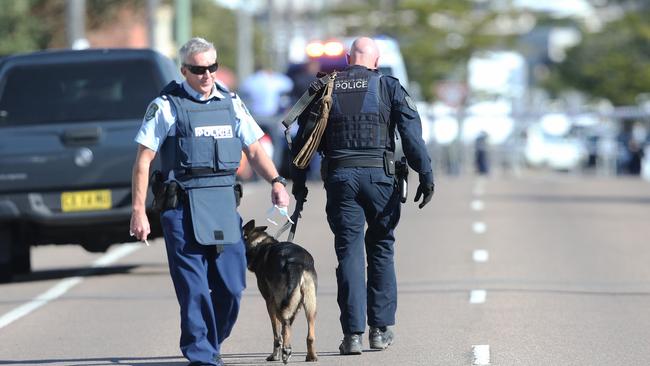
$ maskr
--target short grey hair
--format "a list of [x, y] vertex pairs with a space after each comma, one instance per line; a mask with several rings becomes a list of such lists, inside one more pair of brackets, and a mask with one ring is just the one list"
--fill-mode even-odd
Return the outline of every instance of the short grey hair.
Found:
[[180, 48], [179, 52], [179, 56], [181, 63], [185, 63], [188, 57], [198, 53], [202, 53], [210, 51], [214, 51], [216, 55], [216, 49], [213, 44], [202, 38], [198, 37], [194, 37], [188, 41]]

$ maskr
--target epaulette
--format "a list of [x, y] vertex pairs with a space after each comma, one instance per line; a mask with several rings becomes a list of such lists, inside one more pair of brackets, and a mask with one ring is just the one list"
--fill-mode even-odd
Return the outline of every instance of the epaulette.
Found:
[[393, 80], [394, 81], [395, 81], [399, 83], [399, 79], [391, 75], [381, 74], [382, 77], [385, 77]]
[[171, 95], [178, 95], [179, 93], [179, 89], [182, 89], [181, 85], [174, 80], [173, 80], [165, 86], [162, 90], [160, 94], [160, 96]]

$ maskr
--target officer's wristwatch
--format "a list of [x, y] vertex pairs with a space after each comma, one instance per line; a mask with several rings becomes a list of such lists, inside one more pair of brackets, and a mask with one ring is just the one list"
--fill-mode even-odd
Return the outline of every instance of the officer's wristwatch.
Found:
[[275, 183], [279, 183], [286, 187], [287, 185], [287, 181], [284, 177], [280, 176], [277, 176], [271, 180], [271, 184]]

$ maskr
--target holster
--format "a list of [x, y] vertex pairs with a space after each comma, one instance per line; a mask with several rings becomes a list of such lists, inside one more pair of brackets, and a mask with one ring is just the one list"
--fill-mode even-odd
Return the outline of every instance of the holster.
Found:
[[180, 195], [184, 192], [179, 188], [179, 184], [175, 181], [171, 181], [170, 183], [166, 184], [165, 198], [165, 202], [163, 206], [163, 210], [174, 209], [179, 205], [180, 199]]
[[241, 183], [240, 182], [236, 182], [233, 187], [234, 189], [236, 204], [237, 207], [239, 207], [241, 202], [241, 198], [243, 197], [243, 187]]
[[400, 160], [395, 162], [395, 167], [396, 177], [398, 181], [398, 185], [400, 192], [400, 200], [402, 203], [406, 203], [408, 192], [408, 174], [409, 172], [406, 157], [402, 157]]
[[162, 212], [169, 209], [173, 209], [177, 207], [181, 201], [181, 196], [184, 192], [179, 187], [178, 182], [174, 181], [167, 183], [164, 182], [163, 176], [160, 171], [154, 171], [151, 178], [151, 186], [154, 197], [152, 205], [152, 209], [156, 212]]
[[160, 212], [164, 210], [165, 196], [166, 186], [164, 182], [164, 178], [161, 171], [157, 170], [152, 173], [150, 180], [153, 197], [152, 209], [156, 212]]
[[395, 174], [395, 168], [394, 153], [391, 151], [388, 150], [384, 151], [383, 159], [384, 163], [384, 169], [387, 175], [392, 176], [396, 175]]

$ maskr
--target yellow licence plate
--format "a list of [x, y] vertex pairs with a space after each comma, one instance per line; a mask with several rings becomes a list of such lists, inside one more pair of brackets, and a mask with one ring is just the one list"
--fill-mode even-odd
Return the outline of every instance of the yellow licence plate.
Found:
[[61, 195], [61, 208], [63, 212], [83, 211], [94, 210], [103, 210], [110, 209], [112, 205], [111, 190], [90, 190], [88, 191], [64, 192]]

